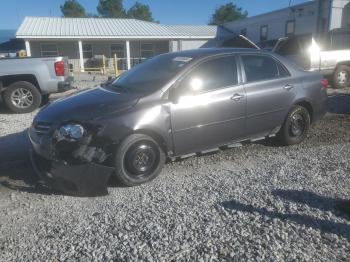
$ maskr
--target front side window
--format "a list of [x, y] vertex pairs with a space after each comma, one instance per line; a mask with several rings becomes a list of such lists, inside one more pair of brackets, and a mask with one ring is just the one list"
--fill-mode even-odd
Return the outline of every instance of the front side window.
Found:
[[268, 38], [268, 26], [266, 25], [262, 26], [261, 25], [260, 34], [260, 41], [266, 41]]
[[41, 56], [44, 57], [50, 57], [57, 56], [59, 55], [57, 45], [52, 43], [48, 43], [46, 44], [41, 44]]
[[245, 71], [246, 77], [247, 82], [254, 82], [258, 81], [269, 80], [289, 76], [290, 74], [286, 68], [281, 64], [274, 59], [268, 56], [254, 55], [242, 55], [242, 59]]
[[291, 20], [286, 22], [285, 36], [290, 37], [288, 36], [293, 36], [295, 32], [295, 20]]
[[93, 57], [93, 49], [91, 44], [83, 44], [83, 57], [87, 59], [89, 59]]
[[197, 67], [190, 73], [186, 76], [181, 85], [181, 87], [190, 90], [188, 91], [204, 92], [221, 88], [237, 85], [238, 81], [237, 74], [237, 69], [236, 60], [234, 56], [229, 56], [227, 57], [223, 57], [217, 58], [204, 62]]

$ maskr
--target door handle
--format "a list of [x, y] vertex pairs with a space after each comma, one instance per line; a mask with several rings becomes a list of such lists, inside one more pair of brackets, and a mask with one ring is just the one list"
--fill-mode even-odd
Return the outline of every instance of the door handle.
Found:
[[244, 99], [244, 95], [238, 94], [234, 94], [231, 98], [231, 100], [238, 101], [242, 99], [243, 97]]
[[294, 86], [290, 84], [288, 84], [284, 86], [284, 89], [288, 90], [288, 91], [294, 88]]

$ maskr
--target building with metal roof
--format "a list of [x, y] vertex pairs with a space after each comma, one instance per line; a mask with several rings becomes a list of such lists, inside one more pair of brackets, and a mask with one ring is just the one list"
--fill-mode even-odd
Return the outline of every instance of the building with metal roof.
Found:
[[110, 63], [115, 55], [118, 57], [118, 62], [120, 69], [129, 69], [135, 64], [137, 64], [148, 58], [161, 53], [204, 47], [210, 47], [217, 46], [220, 40], [231, 34], [228, 30], [218, 26], [198, 25], [165, 25], [133, 19], [93, 18], [73, 18], [51, 17], [26, 17], [17, 31], [16, 36], [18, 38], [24, 39], [28, 56], [68, 56], [72, 65], [83, 71], [87, 64], [96, 57], [104, 56], [108, 58]]

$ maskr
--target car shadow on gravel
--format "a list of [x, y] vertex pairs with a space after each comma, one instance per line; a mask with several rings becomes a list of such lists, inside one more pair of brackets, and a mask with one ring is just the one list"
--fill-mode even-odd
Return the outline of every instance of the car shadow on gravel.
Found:
[[[252, 205], [241, 203], [235, 200], [227, 201], [218, 204], [223, 207], [223, 208], [232, 212], [242, 212], [256, 214], [273, 219], [278, 219], [287, 222], [291, 222], [318, 230], [324, 233], [332, 233], [345, 238], [350, 239], [350, 227], [347, 223], [336, 222], [318, 218], [304, 214], [275, 212], [263, 207], [256, 207]], [[324, 197], [305, 191], [289, 191], [277, 190], [272, 192], [273, 195], [295, 202], [302, 203], [321, 210], [334, 212], [338, 216], [346, 217], [336, 210], [336, 203], [342, 200]]]
[[48, 188], [41, 183], [31, 166], [29, 156], [30, 143], [26, 131], [22, 132], [0, 137], [0, 191], [3, 189], [7, 189], [31, 193], [50, 195], [58, 193]]
[[329, 197], [321, 196], [315, 193], [303, 190], [273, 190], [272, 193], [273, 196], [278, 197], [285, 200], [290, 201], [301, 204], [307, 205], [312, 208], [318, 209], [326, 212], [330, 211], [336, 216], [348, 218], [347, 216], [340, 212], [337, 208], [337, 204], [346, 200], [341, 199], [337, 199]]

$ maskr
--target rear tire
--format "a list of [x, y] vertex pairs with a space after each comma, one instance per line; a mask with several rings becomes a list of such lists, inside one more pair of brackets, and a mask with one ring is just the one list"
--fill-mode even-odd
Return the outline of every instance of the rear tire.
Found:
[[126, 138], [118, 147], [115, 158], [115, 176], [118, 181], [127, 186], [136, 186], [150, 181], [157, 177], [161, 171], [165, 163], [166, 158], [162, 149], [154, 139], [146, 135], [140, 134], [133, 134]]
[[39, 91], [32, 83], [24, 81], [20, 81], [13, 83], [4, 90], [2, 97], [4, 102], [8, 109], [15, 113], [28, 113], [33, 111], [39, 107], [41, 103], [42, 99], [41, 95]]
[[333, 83], [334, 87], [338, 89], [348, 87], [350, 84], [350, 67], [346, 65], [341, 65], [337, 67], [333, 75]]
[[278, 142], [283, 145], [292, 145], [301, 143], [306, 137], [310, 127], [310, 115], [307, 109], [301, 106], [297, 105], [292, 108], [292, 109], [289, 113], [281, 129], [277, 135]]

